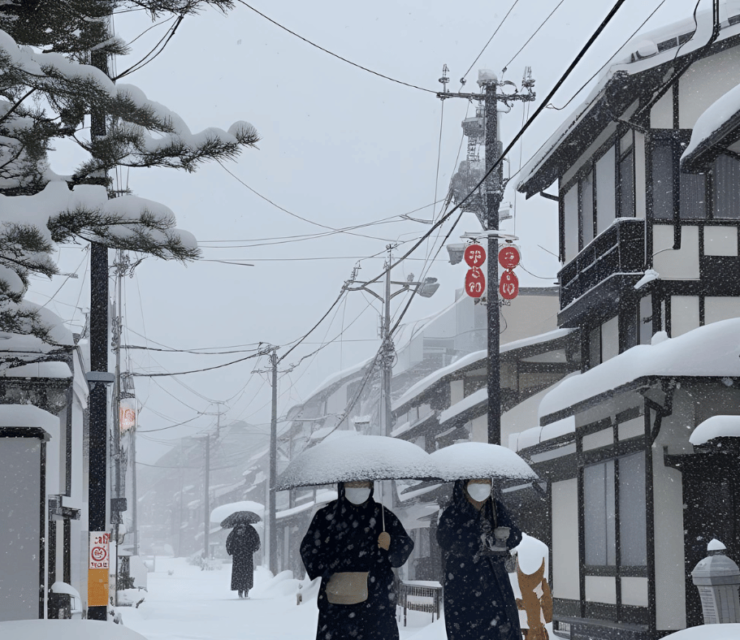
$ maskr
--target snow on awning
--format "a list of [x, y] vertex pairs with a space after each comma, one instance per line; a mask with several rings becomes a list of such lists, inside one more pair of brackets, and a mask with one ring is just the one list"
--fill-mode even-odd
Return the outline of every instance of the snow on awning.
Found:
[[740, 318], [734, 318], [700, 327], [678, 337], [670, 339], [662, 331], [655, 335], [651, 345], [638, 345], [584, 373], [570, 376], [544, 397], [538, 410], [541, 420], [552, 422], [548, 417], [567, 410], [571, 411], [578, 404], [606, 393], [613, 392], [634, 381], [650, 377], [706, 376], [719, 377], [740, 377]]
[[59, 434], [60, 422], [58, 417], [33, 405], [17, 405], [9, 404], [7, 405], [0, 405], [0, 427], [5, 427], [25, 429], [41, 429], [48, 435], [44, 438], [53, 437], [57, 437]]
[[724, 147], [735, 142], [737, 129], [740, 125], [740, 84], [726, 93], [706, 109], [698, 118], [692, 131], [690, 143], [681, 157], [681, 171], [689, 173], [703, 173]]
[[740, 416], [734, 415], [717, 415], [709, 418], [698, 425], [689, 438], [689, 442], [695, 446], [700, 446], [715, 438], [724, 437], [740, 437]]
[[430, 455], [438, 478], [448, 482], [462, 479], [481, 478], [496, 478], [526, 480], [537, 480], [538, 476], [521, 457], [509, 449], [498, 445], [478, 442], [464, 442], [454, 444], [436, 451]]
[[285, 490], [302, 486], [325, 485], [351, 481], [392, 479], [427, 478], [434, 475], [430, 465], [428, 454], [420, 447], [407, 441], [383, 436], [359, 436], [327, 440], [300, 454], [292, 461], [278, 479], [277, 490]]

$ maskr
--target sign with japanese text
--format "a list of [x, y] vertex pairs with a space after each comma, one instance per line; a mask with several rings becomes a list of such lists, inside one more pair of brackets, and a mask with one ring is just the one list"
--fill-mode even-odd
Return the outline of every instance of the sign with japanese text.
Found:
[[106, 532], [90, 532], [89, 557], [89, 569], [109, 569], [110, 565], [109, 550], [110, 544], [110, 534]]
[[469, 269], [466, 275], [465, 284], [465, 290], [468, 295], [473, 298], [480, 298], [485, 291], [486, 284], [485, 281], [485, 277], [482, 270], [474, 266], [473, 268]]
[[505, 269], [514, 269], [520, 262], [521, 257], [519, 249], [513, 245], [504, 246], [499, 252], [498, 257], [500, 265]]
[[476, 244], [471, 244], [466, 247], [464, 253], [464, 260], [469, 267], [474, 268], [480, 267], [485, 263], [486, 257], [486, 252], [482, 245]]
[[120, 428], [121, 432], [126, 432], [136, 427], [137, 415], [135, 404], [135, 400], [126, 399], [121, 401], [119, 408], [119, 414]]
[[513, 300], [518, 295], [519, 289], [519, 282], [517, 276], [511, 271], [507, 270], [502, 273], [499, 287], [499, 291], [503, 299], [508, 300]]

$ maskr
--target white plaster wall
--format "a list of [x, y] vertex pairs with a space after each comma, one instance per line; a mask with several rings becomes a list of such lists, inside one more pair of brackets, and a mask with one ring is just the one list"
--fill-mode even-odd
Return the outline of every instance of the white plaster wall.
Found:
[[611, 604], [616, 604], [616, 578], [605, 576], [586, 576], [585, 580], [586, 596], [587, 601]]
[[617, 315], [601, 325], [602, 363], [619, 355], [619, 344], [618, 321]]
[[650, 126], [654, 129], [673, 129], [673, 104], [672, 91], [669, 90], [651, 109], [651, 115]]
[[729, 226], [707, 226], [704, 230], [703, 250], [705, 255], [714, 256], [729, 256], [733, 257], [738, 256], [738, 232], [737, 227]]
[[579, 563], [579, 554], [578, 549], [579, 541], [578, 522], [577, 481], [576, 478], [552, 483], [552, 539], [553, 593], [554, 597], [558, 598], [580, 600]]
[[[477, 442], [488, 442], [488, 434], [487, 413], [473, 419], [471, 422], [471, 440]], [[502, 442], [506, 441], [502, 437]]]
[[644, 435], [645, 429], [644, 416], [638, 416], [638, 417], [622, 423], [618, 424], [618, 436], [619, 440], [623, 440]]
[[705, 299], [705, 324], [708, 324], [732, 318], [740, 317], [740, 297], [721, 297], [707, 296]]
[[616, 131], [616, 123], [610, 123], [590, 146], [586, 150], [563, 176], [561, 180], [561, 184], [566, 184], [575, 175], [585, 162], [591, 159], [596, 152]]
[[648, 579], [641, 577], [623, 577], [621, 580], [621, 595], [623, 604], [626, 605], [648, 607]]
[[672, 250], [674, 242], [674, 225], [655, 224], [653, 228], [653, 262], [654, 268], [664, 280], [687, 279], [699, 279], [700, 275], [699, 268], [699, 261], [698, 226], [682, 226], [681, 248], [677, 250]]
[[346, 408], [348, 402], [347, 393], [347, 384], [343, 384], [333, 393], [327, 398], [326, 409], [327, 414], [335, 413], [336, 414], [342, 414]]
[[699, 296], [671, 296], [671, 337], [674, 338], [684, 334], [700, 326]]
[[669, 453], [689, 452], [688, 438], [694, 423], [693, 411], [690, 402], [678, 391], [674, 397], [673, 414], [664, 420], [656, 442], [652, 448], [653, 456], [654, 526], [656, 574], [656, 604], [657, 626], [659, 630], [683, 629], [686, 625], [685, 606], [684, 539], [682, 475], [679, 471], [665, 466], [663, 459], [663, 447], [669, 447]]
[[694, 63], [679, 80], [679, 125], [681, 129], [692, 129], [700, 115], [712, 104], [731, 89], [740, 83], [740, 47], [736, 46]]
[[584, 436], [582, 441], [583, 451], [592, 450], [601, 447], [613, 444], [613, 430], [611, 427], [606, 429]]
[[450, 406], [454, 405], [464, 399], [464, 380], [452, 380], [450, 383]]

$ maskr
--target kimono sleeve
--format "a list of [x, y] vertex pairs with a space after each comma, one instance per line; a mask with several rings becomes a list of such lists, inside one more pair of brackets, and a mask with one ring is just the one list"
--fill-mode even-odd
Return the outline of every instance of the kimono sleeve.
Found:
[[385, 509], [385, 514], [386, 528], [390, 536], [391, 540], [389, 549], [387, 553], [392, 567], [397, 568], [402, 566], [406, 562], [414, 547], [414, 542], [407, 533], [399, 519], [390, 511], [381, 505], [381, 508]]
[[328, 547], [329, 529], [327, 523], [327, 506], [316, 513], [300, 545], [300, 554], [308, 575], [311, 580], [325, 575], [328, 570], [327, 554], [329, 550]]
[[508, 549], [512, 549], [520, 544], [522, 537], [522, 533], [501, 501], [496, 500], [495, 502], [497, 514], [496, 512], [498, 526], [507, 527], [511, 530], [506, 545]]

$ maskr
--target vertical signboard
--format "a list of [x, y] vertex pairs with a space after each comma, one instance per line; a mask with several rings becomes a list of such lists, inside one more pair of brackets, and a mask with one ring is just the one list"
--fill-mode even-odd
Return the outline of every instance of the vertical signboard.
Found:
[[107, 606], [109, 595], [108, 579], [110, 566], [110, 537], [108, 532], [89, 532], [89, 554], [88, 577], [88, 606]]

